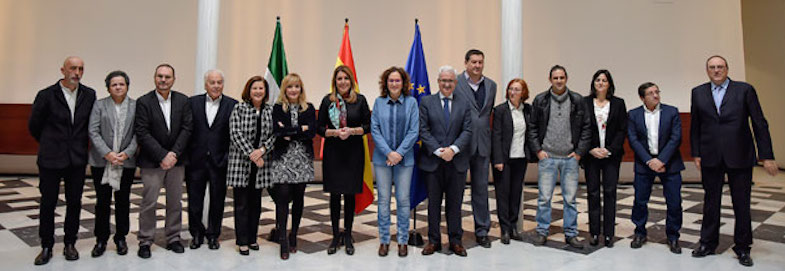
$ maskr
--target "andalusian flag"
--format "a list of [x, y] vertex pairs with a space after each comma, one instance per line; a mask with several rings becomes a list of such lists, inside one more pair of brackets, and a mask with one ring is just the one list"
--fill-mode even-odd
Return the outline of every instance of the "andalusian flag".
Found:
[[280, 17], [278, 17], [277, 20], [272, 48], [264, 78], [267, 82], [269, 86], [268, 93], [269, 98], [268, 103], [272, 105], [276, 103], [280, 90], [281, 80], [288, 74], [288, 68], [282, 39]]
[[[373, 180], [372, 167], [370, 159], [368, 141], [366, 135], [363, 135], [363, 141], [365, 156], [364, 161], [363, 188], [362, 193], [355, 196], [356, 202], [355, 209], [355, 213], [359, 214], [361, 212], [374, 201]], [[338, 55], [335, 67], [345, 65], [349, 67], [354, 74], [354, 91], [359, 92], [357, 79], [357, 75], [352, 54], [348, 31], [349, 31], [348, 20], [347, 18], [344, 28], [344, 32], [341, 46]], [[333, 89], [332, 91], [337, 91]]]

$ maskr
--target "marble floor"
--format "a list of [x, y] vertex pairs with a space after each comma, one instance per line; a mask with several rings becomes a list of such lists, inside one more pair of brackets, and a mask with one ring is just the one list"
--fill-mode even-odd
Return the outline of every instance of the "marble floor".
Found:
[[[151, 259], [144, 260], [136, 257], [137, 243], [135, 233], [138, 229], [138, 205], [141, 200], [141, 184], [134, 185], [131, 198], [131, 234], [127, 237], [130, 248], [129, 255], [118, 256], [110, 243], [107, 253], [96, 259], [89, 255], [95, 240], [93, 233], [95, 193], [89, 178], [85, 187], [79, 240], [77, 244], [81, 259], [70, 263], [62, 255], [62, 225], [65, 208], [63, 194], [56, 210], [57, 242], [54, 248], [55, 255], [47, 266], [33, 266], [32, 262], [40, 249], [37, 235], [38, 179], [34, 177], [0, 176], [0, 265], [2, 270], [166, 270], [256, 270], [260, 269], [293, 270], [483, 270], [686, 270], [742, 270], [730, 248], [732, 244], [733, 218], [729, 194], [723, 197], [721, 240], [717, 255], [699, 259], [690, 257], [690, 252], [698, 241], [703, 194], [700, 185], [685, 185], [682, 190], [684, 214], [681, 243], [685, 249], [682, 255], [672, 255], [664, 244], [664, 201], [659, 191], [653, 192], [650, 205], [649, 242], [640, 249], [629, 248], [634, 226], [629, 219], [632, 203], [633, 187], [625, 185], [618, 187], [617, 241], [614, 248], [596, 247], [576, 250], [565, 247], [561, 232], [561, 195], [554, 195], [552, 233], [546, 246], [536, 247], [528, 240], [504, 245], [498, 240], [499, 228], [495, 212], [495, 200], [491, 191], [490, 206], [494, 212], [491, 232], [492, 248], [488, 249], [477, 246], [474, 242], [468, 187], [465, 191], [463, 211], [464, 244], [468, 249], [468, 258], [440, 253], [430, 256], [420, 256], [420, 248], [410, 247], [408, 258], [399, 258], [393, 253], [383, 259], [377, 256], [376, 204], [372, 205], [355, 218], [354, 230], [357, 252], [351, 257], [342, 251], [328, 256], [325, 251], [330, 241], [329, 214], [326, 196], [319, 185], [309, 185], [306, 195], [306, 207], [298, 241], [299, 252], [286, 261], [278, 259], [278, 246], [266, 240], [274, 222], [272, 210], [274, 206], [268, 195], [263, 198], [263, 211], [259, 239], [261, 251], [252, 251], [251, 256], [240, 256], [235, 250], [232, 199], [227, 196], [223, 231], [220, 250], [208, 250], [205, 246], [196, 250], [187, 249], [183, 255], [164, 250], [163, 238], [157, 238]], [[772, 178], [756, 167], [752, 197], [752, 210], [754, 242], [752, 254], [756, 265], [749, 270], [785, 270], [785, 186], [785, 173]], [[526, 186], [524, 190], [524, 230], [528, 236], [535, 227], [536, 187]], [[580, 237], [588, 237], [585, 191], [582, 186], [578, 200]], [[417, 230], [425, 235], [427, 225], [424, 203], [417, 210]], [[185, 245], [190, 238], [187, 228], [187, 215], [184, 210], [182, 238]], [[159, 210], [159, 232], [163, 227], [163, 210]], [[163, 192], [158, 202], [164, 203]]]

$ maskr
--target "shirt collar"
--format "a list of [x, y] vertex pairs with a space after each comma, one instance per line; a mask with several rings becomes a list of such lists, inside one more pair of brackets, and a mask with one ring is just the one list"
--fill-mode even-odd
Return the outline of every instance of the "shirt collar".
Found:
[[647, 106], [644, 103], [643, 107], [645, 111], [645, 112], [650, 113], [656, 113], [661, 110], [661, 103], [659, 103], [655, 106], [654, 110], [649, 110]]
[[523, 110], [523, 105], [522, 101], [521, 104], [520, 102], [517, 108], [515, 107], [514, 106], [511, 102], [511, 101], [508, 100], [507, 102], [510, 109], [513, 110]]
[[213, 100], [208, 94], [205, 94], [206, 98], [206, 102], [208, 103], [212, 103], [216, 104], [221, 102], [223, 96], [222, 94], [217, 98]]
[[172, 93], [171, 94], [171, 89], [169, 95], [169, 99], [164, 99], [162, 95], [156, 90], [154, 90], [154, 91], [159, 102], [163, 103], [168, 102], [170, 101]]
[[58, 82], [58, 83], [63, 91], [67, 91], [67, 93], [71, 94], [75, 94], [78, 90], [79, 88], [77, 84], [77, 86], [73, 91], [62, 84], [62, 80]]
[[465, 79], [470, 83], [476, 85], [478, 85], [484, 81], [485, 76], [482, 76], [478, 82], [473, 82], [467, 72], [464, 72]]
[[439, 90], [438, 94], [441, 101], [442, 100], [445, 98], [448, 98], [449, 100], [453, 100], [455, 92], [454, 94], [454, 92], [449, 96], [444, 96]]
[[[725, 78], [727, 79], [720, 85], [721, 89], [722, 90], [728, 89], [727, 88], [729, 84], [730, 80], [729, 78]], [[711, 84], [711, 90], [713, 91], [718, 87], [712, 81]]]

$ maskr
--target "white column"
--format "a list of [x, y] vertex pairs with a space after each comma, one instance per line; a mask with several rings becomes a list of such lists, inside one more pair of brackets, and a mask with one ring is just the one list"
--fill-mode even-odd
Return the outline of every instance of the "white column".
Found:
[[498, 82], [499, 86], [506, 86], [511, 79], [518, 77], [522, 77], [522, 6], [522, 0], [501, 0], [501, 50], [502, 74], [502, 81]]
[[220, 0], [198, 0], [198, 18], [197, 43], [195, 65], [195, 75], [194, 94], [200, 94], [205, 92], [203, 85], [204, 75], [205, 72], [216, 67], [217, 61], [217, 48], [219, 20], [220, 6]]

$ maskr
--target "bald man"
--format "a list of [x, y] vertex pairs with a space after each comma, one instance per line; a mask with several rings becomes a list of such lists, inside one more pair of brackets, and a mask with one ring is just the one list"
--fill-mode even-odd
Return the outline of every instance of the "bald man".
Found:
[[39, 234], [42, 250], [34, 261], [34, 265], [44, 265], [51, 259], [54, 240], [54, 211], [58, 201], [60, 184], [62, 179], [65, 188], [66, 212], [64, 230], [64, 255], [66, 260], [73, 261], [79, 258], [75, 245], [80, 220], [81, 202], [88, 156], [88, 124], [89, 116], [96, 98], [94, 89], [80, 84], [84, 71], [84, 61], [78, 57], [71, 56], [66, 58], [60, 70], [63, 77], [52, 85], [38, 92], [32, 106], [29, 122], [29, 132], [39, 144], [37, 163], [39, 170], [39, 190], [41, 194], [39, 214]]

